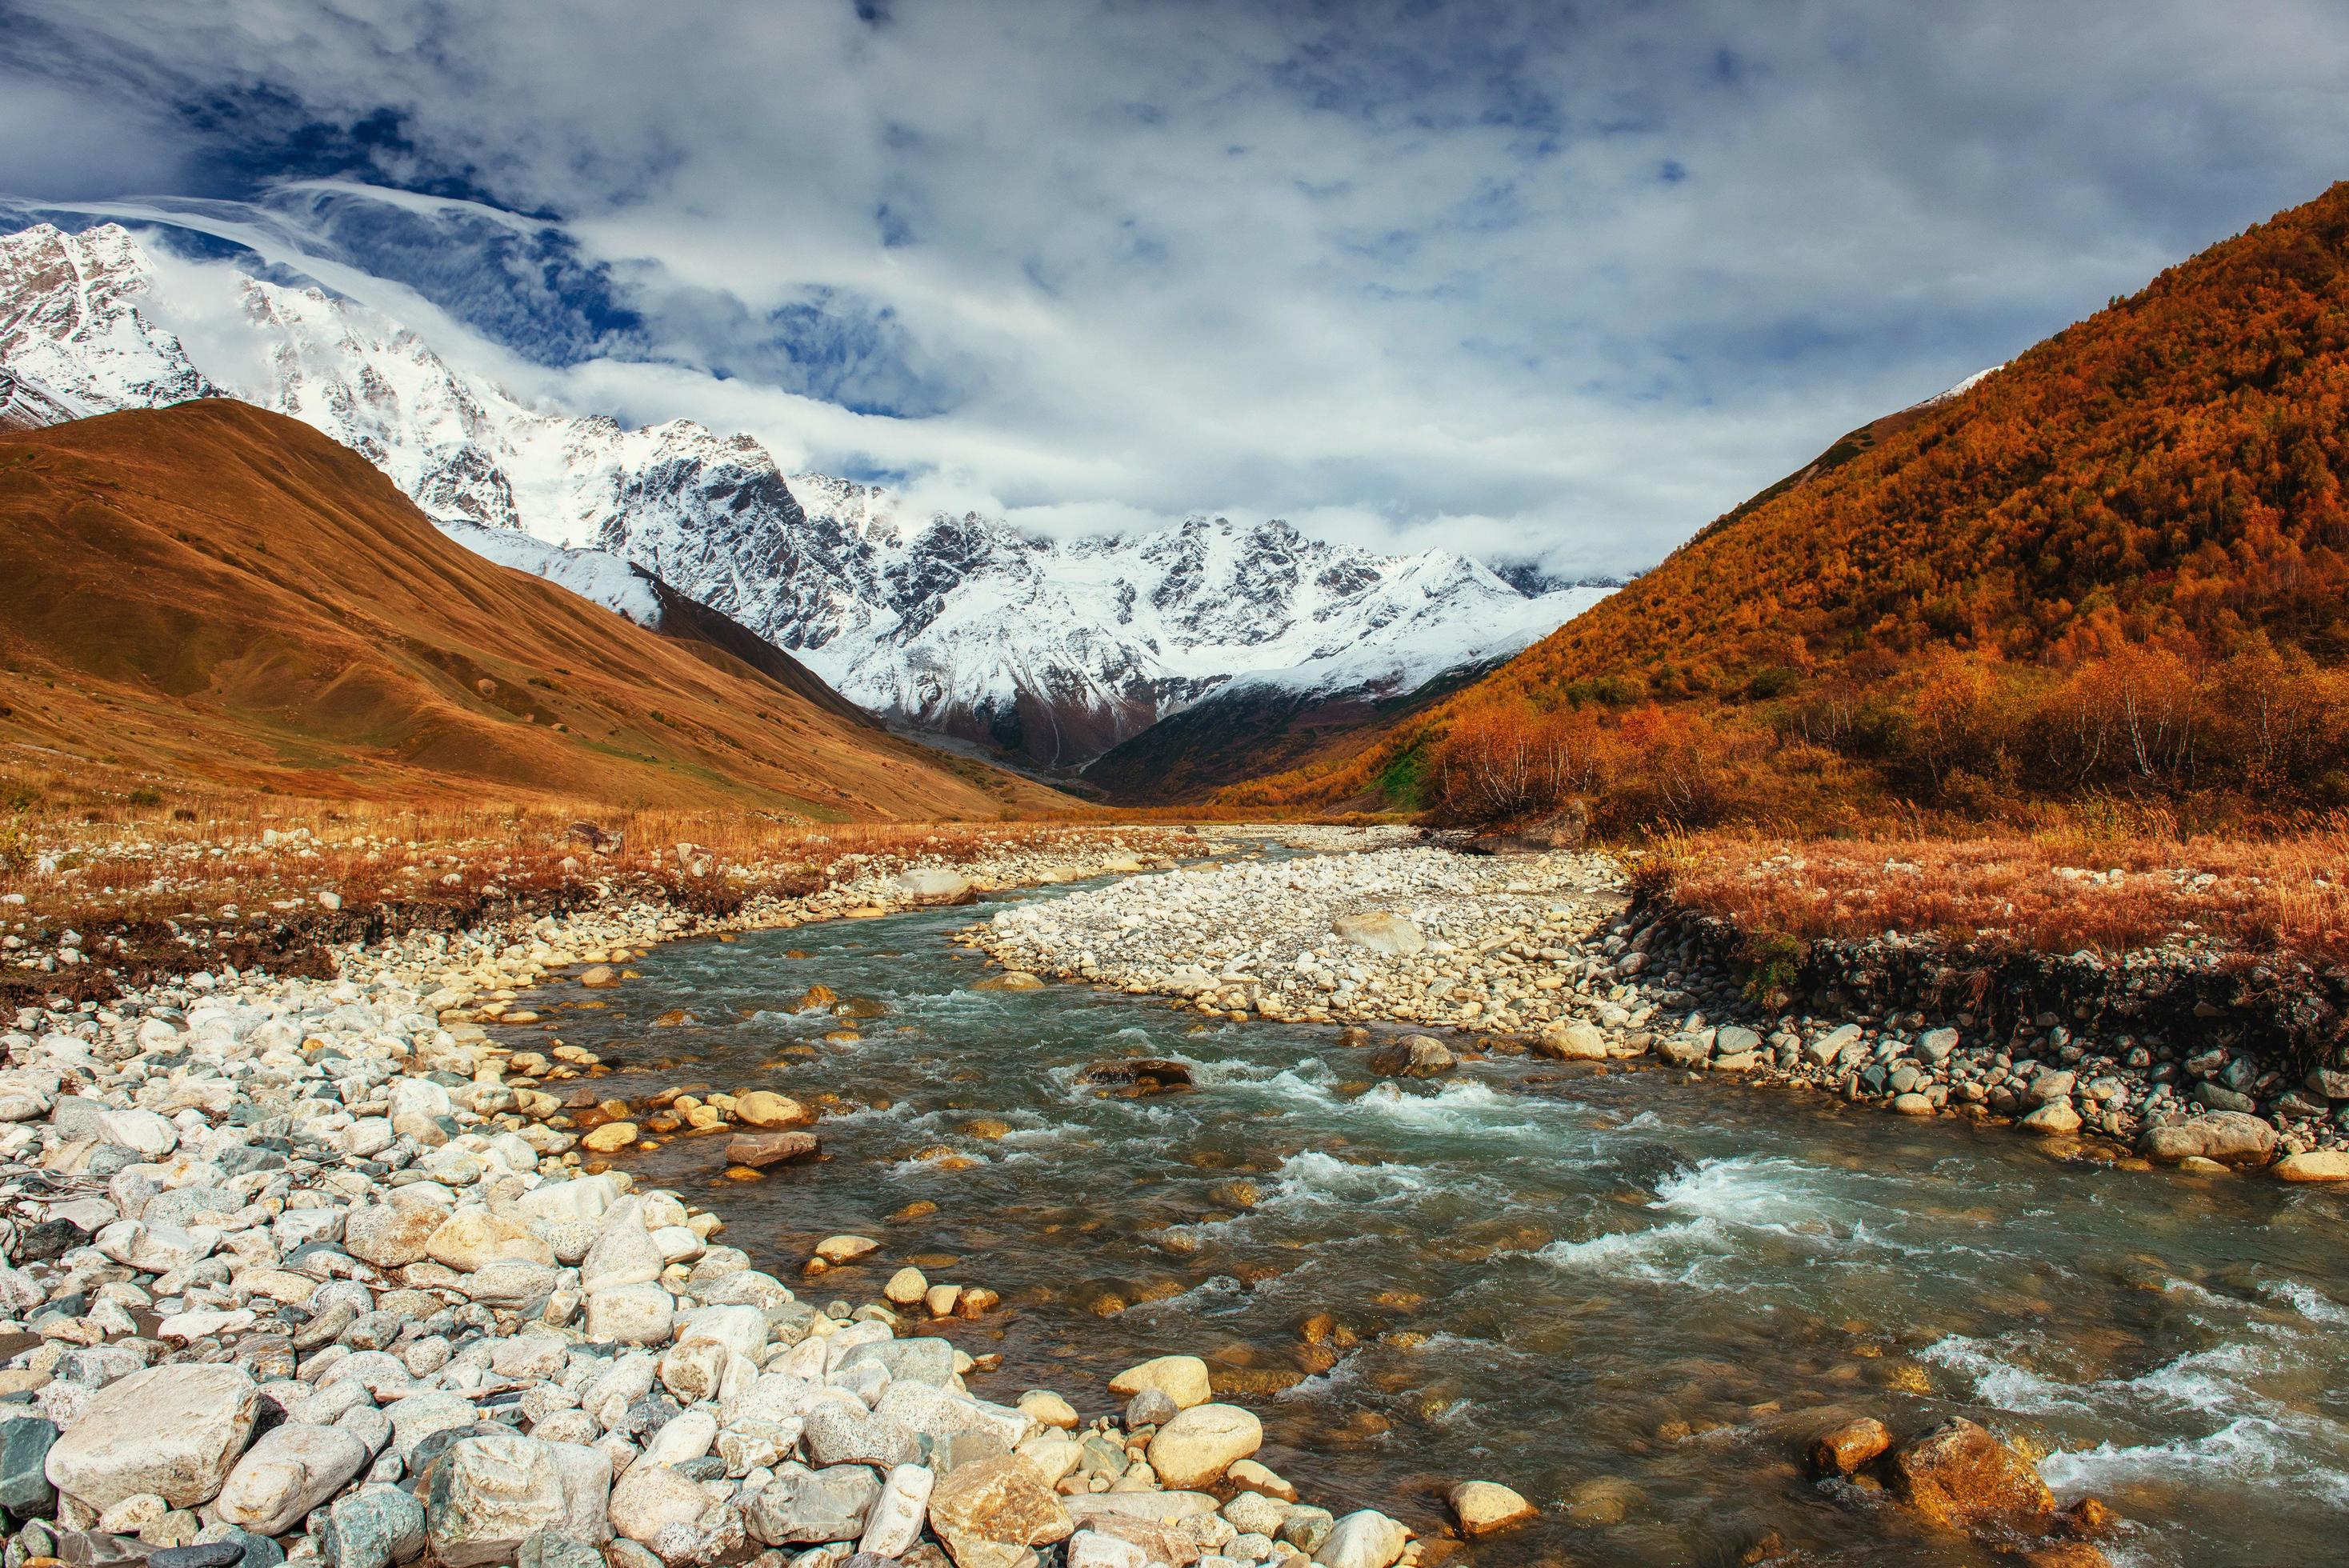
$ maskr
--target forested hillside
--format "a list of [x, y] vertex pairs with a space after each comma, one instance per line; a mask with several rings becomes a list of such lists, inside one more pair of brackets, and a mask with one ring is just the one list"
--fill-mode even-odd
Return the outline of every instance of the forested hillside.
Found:
[[1470, 820], [1527, 815], [1579, 794], [1609, 822], [1692, 824], [1744, 818], [1816, 824], [1902, 802], [1985, 816], [2088, 794], [2149, 798], [2203, 817], [2302, 813], [2349, 804], [2349, 522], [2341, 490], [2349, 465], [2349, 184], [2168, 271], [1940, 407], [1896, 421], [1716, 521], [1655, 570], [1460, 695], [1350, 755], [1243, 788], [1236, 802], [1422, 806]]

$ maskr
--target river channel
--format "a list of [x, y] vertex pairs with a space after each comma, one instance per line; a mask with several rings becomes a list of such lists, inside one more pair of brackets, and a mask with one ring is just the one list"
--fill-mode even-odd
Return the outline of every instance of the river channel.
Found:
[[[997, 1312], [940, 1326], [967, 1349], [1005, 1357], [973, 1390], [1004, 1401], [1040, 1385], [1106, 1414], [1109, 1373], [1153, 1353], [1204, 1355], [1224, 1393], [1264, 1418], [1267, 1461], [1328, 1507], [1373, 1506], [1433, 1529], [1447, 1479], [1504, 1480], [1544, 1507], [1539, 1523], [1467, 1551], [1480, 1563], [1985, 1563], [2013, 1561], [1920, 1528], [1874, 1495], [1807, 1482], [1794, 1445], [1826, 1406], [1884, 1418], [1898, 1432], [1964, 1413], [2045, 1450], [2041, 1469], [2064, 1501], [2094, 1491], [2129, 1522], [2105, 1547], [2116, 1563], [2203, 1567], [2349, 1561], [2349, 1202], [2243, 1176], [2199, 1178], [2054, 1161], [2030, 1139], [1641, 1069], [1577, 1075], [1523, 1057], [1470, 1062], [1443, 1082], [1381, 1082], [1330, 1027], [1206, 1023], [1161, 1001], [1058, 985], [1030, 994], [974, 991], [987, 966], [947, 939], [987, 905], [668, 944], [616, 991], [552, 985], [533, 1002], [561, 1039], [606, 1054], [619, 1095], [693, 1083], [826, 1098], [823, 1160], [743, 1183], [723, 1178], [722, 1137], [681, 1138], [626, 1161], [645, 1179], [701, 1195], [756, 1264], [793, 1283], [816, 1240], [848, 1231], [884, 1242], [873, 1265], [804, 1282], [807, 1298], [870, 1300], [897, 1265], [1003, 1293]], [[1079, 1081], [1087, 1063], [1144, 1055], [1191, 1063], [1195, 1088], [1121, 1099]], [[790, 1006], [815, 983], [883, 1009], [855, 1023]]]

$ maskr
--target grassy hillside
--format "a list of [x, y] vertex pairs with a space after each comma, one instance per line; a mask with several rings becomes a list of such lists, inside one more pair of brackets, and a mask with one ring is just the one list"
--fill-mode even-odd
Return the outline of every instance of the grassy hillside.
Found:
[[1884, 420], [1709, 526], [1655, 570], [1454, 698], [1357, 750], [1231, 792], [1247, 803], [1429, 807], [1466, 820], [1537, 814], [1564, 794], [1591, 799], [1602, 822], [1690, 825], [1743, 819], [1822, 827], [1908, 805], [1977, 817], [2025, 816], [2046, 802], [2121, 798], [2203, 820], [2301, 816], [2349, 805], [2349, 185], [2179, 264], [1947, 403]]
[[118, 414], [0, 437], [0, 575], [10, 603], [0, 621], [0, 764], [85, 762], [213, 787], [382, 800], [502, 797], [653, 807], [741, 806], [819, 819], [987, 817], [1064, 808], [1068, 799], [1028, 781], [891, 738], [773, 649], [737, 648], [688, 614], [669, 615], [673, 634], [658, 635], [541, 580], [490, 563], [445, 538], [371, 465], [305, 425], [242, 404], [222, 401]]

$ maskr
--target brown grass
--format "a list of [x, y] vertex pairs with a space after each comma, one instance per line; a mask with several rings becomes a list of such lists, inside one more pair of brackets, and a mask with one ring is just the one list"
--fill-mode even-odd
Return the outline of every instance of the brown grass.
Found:
[[2037, 832], [1943, 837], [1891, 835], [1824, 839], [1723, 830], [1663, 839], [1640, 857], [1642, 882], [1690, 906], [1733, 920], [1747, 931], [1808, 939], [1930, 932], [1961, 941], [1999, 936], [2046, 953], [2090, 949], [2110, 954], [2177, 942], [2199, 942], [2334, 963], [2349, 961], [2349, 821], [2339, 820], [2289, 838], [2255, 840], [2116, 830], [2093, 824]]

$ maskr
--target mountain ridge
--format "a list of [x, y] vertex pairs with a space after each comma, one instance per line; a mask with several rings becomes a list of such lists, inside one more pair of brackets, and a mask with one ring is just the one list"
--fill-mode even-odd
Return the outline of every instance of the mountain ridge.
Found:
[[[88, 410], [232, 394], [311, 423], [377, 463], [436, 521], [532, 536], [546, 544], [599, 550], [636, 565], [802, 659], [845, 696], [893, 722], [982, 743], [1050, 769], [1072, 769], [1240, 676], [1283, 680], [1305, 694], [1393, 698], [1447, 671], [1506, 656], [1587, 605], [1596, 591], [1583, 586], [1530, 597], [1480, 562], [1440, 550], [1397, 557], [1309, 539], [1278, 520], [1247, 527], [1202, 514], [1155, 534], [1041, 542], [980, 514], [911, 516], [888, 491], [819, 475], [788, 475], [758, 441], [680, 420], [631, 429], [606, 417], [545, 414], [448, 365], [415, 332], [330, 292], [242, 276], [233, 307], [163, 299], [157, 271], [128, 231], [107, 223], [73, 234], [41, 224], [0, 238], [0, 363]], [[215, 338], [227, 318], [266, 376], [210, 375], [166, 318], [175, 307]], [[572, 580], [631, 591], [617, 573], [574, 571]]]

